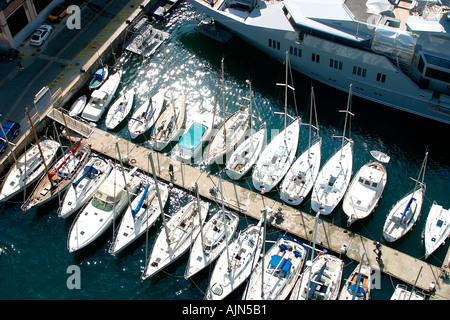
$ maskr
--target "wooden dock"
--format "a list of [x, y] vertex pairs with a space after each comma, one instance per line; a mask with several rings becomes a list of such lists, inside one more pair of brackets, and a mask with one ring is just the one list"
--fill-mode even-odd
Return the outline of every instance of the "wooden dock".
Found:
[[[355, 261], [360, 261], [365, 252], [370, 263], [382, 273], [386, 274], [412, 285], [417, 280], [416, 288], [428, 291], [433, 282], [436, 289], [431, 298], [435, 299], [450, 299], [450, 279], [443, 280], [440, 276], [442, 270], [449, 270], [448, 262], [450, 250], [441, 269], [437, 267], [386, 246], [381, 246], [382, 254], [380, 264], [376, 260], [376, 254], [372, 251], [375, 247], [373, 240], [334, 225], [326, 221], [319, 220], [316, 243], [330, 251], [340, 254], [343, 244], [347, 247], [346, 256]], [[85, 142], [91, 144], [93, 150], [111, 158], [117, 158], [116, 143], [123, 158], [128, 158], [129, 163], [145, 172], [149, 171], [149, 156], [151, 152], [154, 161], [158, 178], [167, 182], [170, 182], [169, 165], [173, 166], [175, 180], [174, 185], [180, 188], [189, 189], [197, 182], [201, 197], [212, 201], [217, 200], [210, 192], [211, 188], [219, 185], [219, 178], [180, 162], [97, 128], [92, 128], [89, 132], [89, 136], [85, 138]], [[309, 242], [312, 240], [315, 221], [315, 217], [284, 204], [265, 197], [260, 194], [227, 181], [223, 181], [223, 192], [225, 205], [231, 209], [256, 219], [260, 219], [261, 211], [265, 206], [275, 210], [281, 208], [282, 218], [276, 219], [273, 226]], [[49, 116], [56, 121], [61, 122], [59, 111], [53, 110]], [[70, 121], [69, 128], [73, 129], [77, 127], [76, 121]], [[418, 273], [423, 265], [422, 271], [418, 279]]]

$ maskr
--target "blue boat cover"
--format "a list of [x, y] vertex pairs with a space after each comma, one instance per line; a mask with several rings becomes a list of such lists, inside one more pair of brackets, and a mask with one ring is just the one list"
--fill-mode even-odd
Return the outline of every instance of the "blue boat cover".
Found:
[[100, 69], [96, 71], [94, 75], [95, 79], [102, 80], [104, 79], [105, 70], [104, 69]]
[[273, 255], [271, 258], [269, 265], [270, 268], [277, 268], [287, 272], [289, 271], [292, 265], [292, 263], [288, 260], [285, 259], [280, 256], [276, 255]]
[[93, 174], [95, 175], [99, 173], [99, 172], [95, 167], [91, 166], [87, 166], [84, 168], [84, 172], [83, 174], [77, 181], [73, 183], [73, 187], [76, 188], [81, 181], [87, 176], [92, 173]]
[[182, 147], [191, 151], [194, 151], [201, 142], [204, 133], [207, 129], [207, 127], [206, 126], [199, 123], [193, 123], [187, 132], [180, 138], [179, 145]]

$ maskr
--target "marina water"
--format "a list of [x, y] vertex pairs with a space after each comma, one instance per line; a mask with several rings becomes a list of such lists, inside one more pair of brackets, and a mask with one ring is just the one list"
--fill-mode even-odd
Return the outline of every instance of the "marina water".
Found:
[[[21, 194], [2, 206], [0, 217], [0, 248], [4, 249], [0, 257], [0, 299], [190, 299], [199, 300], [203, 298], [212, 269], [206, 269], [187, 281], [183, 277], [188, 255], [184, 256], [151, 279], [141, 281], [140, 276], [161, 224], [157, 223], [147, 234], [116, 258], [107, 252], [113, 237], [113, 228], [83, 251], [70, 255], [66, 247], [69, 229], [76, 215], [64, 220], [57, 217], [58, 199], [25, 213], [19, 208], [24, 198]], [[379, 205], [370, 217], [363, 221], [354, 223], [349, 230], [399, 250], [419, 259], [423, 259], [424, 249], [422, 234], [430, 207], [434, 200], [445, 208], [450, 208], [450, 186], [449, 127], [444, 125], [353, 97], [351, 110], [355, 115], [351, 122], [351, 137], [354, 141], [354, 173], [365, 163], [371, 160], [370, 150], [378, 150], [388, 154], [392, 160], [387, 164], [388, 182]], [[108, 63], [123, 66], [125, 72], [120, 89], [135, 87], [135, 106], [164, 86], [184, 91], [186, 95], [187, 125], [200, 115], [212, 114], [214, 112], [221, 58], [225, 59], [225, 83], [227, 112], [235, 111], [248, 93], [247, 79], [251, 79], [254, 96], [254, 121], [257, 126], [266, 121], [269, 131], [282, 129], [284, 117], [276, 112], [284, 112], [284, 89], [275, 84], [283, 81], [284, 67], [237, 38], [225, 44], [220, 44], [199, 34], [194, 30], [199, 14], [187, 3], [182, 3], [166, 21], [152, 22], [156, 28], [169, 32], [171, 36], [149, 60], [121, 50]], [[342, 134], [344, 116], [338, 111], [346, 108], [347, 95], [295, 73], [294, 78], [296, 109], [291, 102], [287, 113], [302, 116], [304, 121], [308, 121], [307, 111], [311, 85], [314, 86], [320, 131], [323, 140], [322, 151], [322, 165], [340, 145], [340, 140], [332, 136]], [[391, 207], [415, 185], [410, 177], [416, 178], [427, 147], [429, 148], [429, 159], [425, 177], [427, 190], [420, 220], [411, 232], [393, 244], [386, 243], [381, 236], [384, 222]], [[383, 274], [378, 280], [371, 296], [375, 300], [389, 299], [398, 281]], [[173, 214], [186, 203], [191, 195], [175, 187], [165, 207], [166, 214]], [[321, 218], [346, 228], [346, 217], [340, 205], [331, 215]], [[427, 261], [441, 267], [449, 244], [436, 251]], [[307, 142], [307, 129], [303, 126], [298, 154], [305, 149]], [[127, 126], [123, 124], [113, 133], [130, 140]], [[355, 262], [345, 260], [344, 279], [356, 266]], [[79, 289], [71, 287], [75, 268], [79, 268]], [[251, 175], [238, 183], [252, 190]], [[240, 229], [255, 221], [241, 215]], [[269, 240], [275, 240], [280, 232], [273, 228], [268, 231]], [[311, 204], [308, 199], [299, 209], [309, 213]], [[242, 287], [229, 298], [240, 299], [244, 288]], [[222, 116], [221, 103], [218, 103], [216, 118]], [[213, 203], [209, 213], [214, 214], [219, 206]], [[279, 200], [277, 192], [264, 195]], [[137, 143], [148, 147], [146, 140], [138, 139]], [[216, 166], [211, 174], [220, 174]], [[105, 125], [101, 122], [98, 126], [106, 131]], [[169, 155], [170, 147], [162, 151]]]

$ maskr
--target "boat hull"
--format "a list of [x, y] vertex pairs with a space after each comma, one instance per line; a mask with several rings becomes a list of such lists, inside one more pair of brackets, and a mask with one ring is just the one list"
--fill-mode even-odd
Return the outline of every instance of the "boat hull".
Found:
[[314, 185], [311, 198], [311, 209], [316, 212], [320, 212], [321, 215], [329, 215], [335, 208], [342, 199], [349, 185], [352, 172], [353, 156], [353, 141], [348, 141], [345, 145], [332, 156], [322, 168]]
[[253, 170], [252, 177], [253, 186], [259, 191], [265, 190], [265, 192], [269, 192], [278, 184], [288, 171], [294, 160], [296, 154], [299, 138], [301, 119], [298, 118], [277, 135], [265, 148], [262, 152]]
[[[58, 217], [65, 219], [67, 218], [80, 208], [91, 198], [98, 187], [108, 176], [113, 166], [111, 162], [104, 158], [93, 154], [91, 154], [84, 168], [91, 167], [98, 171], [95, 173], [86, 175], [84, 171], [81, 169], [74, 179], [74, 183], [70, 185], [64, 196], [63, 202], [58, 212]], [[73, 185], [77, 182], [77, 186]]]
[[[200, 200], [200, 214], [196, 208], [198, 202], [194, 199], [176, 213], [167, 223], [167, 228], [169, 233], [166, 237], [166, 232], [163, 226], [155, 242], [150, 256], [147, 262], [146, 268], [141, 276], [142, 281], [152, 276], [175, 261], [189, 249], [191, 245], [191, 239], [197, 237], [200, 231], [200, 227], [199, 223], [204, 223], [209, 209], [209, 204]], [[166, 242], [168, 237], [170, 245]]]
[[[41, 157], [38, 145], [35, 145], [17, 160], [17, 164], [12, 165], [3, 183], [2, 189], [0, 193], [0, 201], [6, 201], [17, 195], [26, 188], [36, 182], [45, 172], [45, 167]], [[41, 149], [44, 155], [44, 158], [47, 165], [51, 165], [55, 158], [60, 145], [58, 142], [51, 140], [45, 140], [40, 143]], [[27, 163], [31, 164], [27, 167]]]
[[280, 196], [281, 200], [291, 205], [300, 205], [311, 190], [317, 178], [319, 172], [321, 159], [321, 146], [322, 140], [320, 139], [316, 142], [299, 157], [288, 171], [281, 185]]

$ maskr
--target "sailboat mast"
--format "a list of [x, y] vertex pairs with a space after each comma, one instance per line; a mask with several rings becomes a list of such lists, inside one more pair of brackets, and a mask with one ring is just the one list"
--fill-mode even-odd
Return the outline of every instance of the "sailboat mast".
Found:
[[200, 211], [201, 213], [201, 209], [199, 197], [199, 190], [197, 182], [195, 182], [196, 196], [197, 205], [199, 212], [198, 218], [199, 218], [200, 235], [201, 239], [202, 247], [203, 251], [205, 248], [204, 236], [203, 231], [203, 225], [201, 216]]
[[36, 142], [38, 146], [39, 152], [40, 150], [41, 157], [43, 161], [44, 166], [50, 182], [53, 186], [53, 184], [50, 173], [49, 172], [48, 167], [46, 163], [45, 158], [42, 151], [35, 129], [33, 125], [32, 120], [29, 114], [28, 109], [29, 108], [26, 108], [26, 112], [29, 119], [30, 124], [35, 137]]
[[219, 181], [221, 193], [222, 211], [222, 217], [224, 226], [225, 236], [225, 240], [227, 244], [226, 247], [227, 260], [228, 266], [228, 270], [230, 270], [231, 266], [230, 262], [228, 244], [228, 236], [225, 217], [225, 212], [223, 195], [223, 191], [221, 175], [219, 175]]
[[225, 150], [227, 150], [227, 146], [226, 145], [227, 141], [226, 136], [226, 121], [227, 117], [226, 116], [225, 97], [225, 90], [224, 75], [223, 68], [224, 70], [223, 61], [224, 63], [224, 59], [223, 57], [221, 61], [222, 77], [222, 96], [223, 114], [224, 128], [223, 132], [224, 138], [224, 146]]
[[118, 142], [116, 142], [116, 148], [120, 163], [122, 169], [122, 173], [125, 184], [125, 190], [127, 194], [128, 206], [129, 204], [130, 210], [132, 210], [131, 200], [130, 197], [128, 189], [129, 189], [127, 183], [125, 174], [122, 161], [120, 152], [118, 144]]
[[264, 266], [265, 258], [264, 260], [265, 255], [265, 251], [266, 251], [265, 247], [266, 243], [266, 223], [267, 211], [267, 207], [263, 208], [263, 233], [263, 247], [261, 257], [261, 297], [265, 296], [264, 295]]
[[69, 128], [68, 128], [66, 120], [63, 112], [61, 112], [63, 118], [67, 133], [69, 142], [71, 149], [72, 151], [73, 149], [73, 147], [71, 137], [69, 132]]
[[348, 115], [351, 114], [349, 110], [350, 110], [351, 99], [352, 93], [352, 84], [350, 84], [348, 97], [347, 104], [347, 108], [345, 112], [346, 112], [344, 126], [342, 138], [342, 142], [341, 149], [341, 151], [343, 147], [345, 142], [345, 137], [347, 125], [348, 119]]
[[285, 142], [287, 138], [286, 126], [287, 128], [287, 105], [288, 79], [288, 73], [289, 55], [287, 50], [286, 53], [286, 65], [285, 84], [285, 105], [284, 124], [284, 138]]
[[309, 294], [310, 287], [311, 281], [312, 272], [312, 268], [314, 257], [316, 241], [317, 230], [319, 217], [320, 216], [320, 212], [321, 211], [317, 212], [315, 219], [315, 224], [313, 241], [313, 245], [312, 249], [309, 269], [308, 286], [306, 297], [308, 298]]
[[155, 172], [154, 161], [153, 163], [152, 151], [151, 153], [150, 151], [148, 156], [150, 160], [152, 170], [153, 178], [155, 182], [156, 193], [157, 193], [159, 203], [160, 207], [160, 214], [162, 218], [163, 224], [163, 226], [165, 230], [167, 245], [168, 243], [169, 247], [170, 249], [169, 233], [169, 229], [168, 231], [167, 225], [163, 211], [163, 209], [162, 202], [160, 197], [158, 185], [157, 181], [157, 177]]

